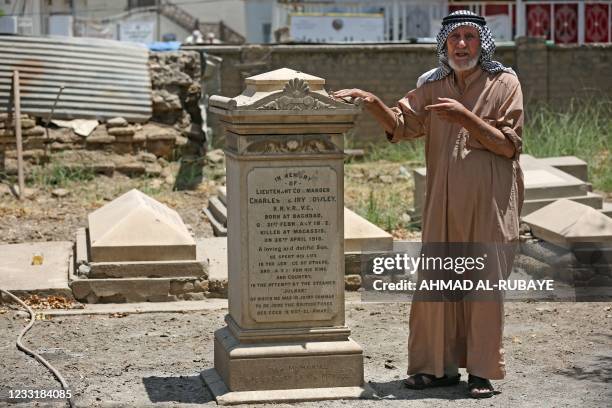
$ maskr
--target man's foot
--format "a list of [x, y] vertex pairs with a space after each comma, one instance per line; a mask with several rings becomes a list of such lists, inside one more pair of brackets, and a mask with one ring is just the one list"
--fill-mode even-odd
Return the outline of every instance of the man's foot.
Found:
[[493, 387], [490, 381], [486, 379], [476, 376], [470, 374], [468, 377], [468, 388], [470, 396], [477, 399], [485, 398], [489, 398], [493, 396], [495, 392]]
[[460, 379], [460, 374], [450, 377], [446, 375], [438, 378], [433, 375], [420, 373], [422, 374], [415, 374], [410, 376], [404, 380], [404, 384], [407, 388], [419, 390], [433, 387], [450, 386], [458, 384]]

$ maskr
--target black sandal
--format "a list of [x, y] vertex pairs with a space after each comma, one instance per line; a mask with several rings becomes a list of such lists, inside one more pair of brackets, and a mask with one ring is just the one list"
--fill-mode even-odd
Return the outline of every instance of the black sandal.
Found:
[[[420, 390], [435, 387], [450, 386], [458, 384], [460, 380], [460, 374], [450, 377], [446, 375], [442, 377], [438, 378], [433, 375], [420, 373], [410, 376], [409, 378], [414, 378], [414, 383], [408, 382], [408, 379], [404, 379], [404, 384], [407, 388], [411, 389]], [[423, 378], [428, 378], [430, 381], [426, 383]]]
[[[468, 377], [468, 387], [469, 393], [471, 397], [476, 399], [489, 398], [493, 396], [495, 392], [493, 387], [490, 381], [486, 379], [476, 376], [470, 374]], [[477, 388], [480, 390], [484, 389], [487, 391], [482, 391], [476, 392]]]

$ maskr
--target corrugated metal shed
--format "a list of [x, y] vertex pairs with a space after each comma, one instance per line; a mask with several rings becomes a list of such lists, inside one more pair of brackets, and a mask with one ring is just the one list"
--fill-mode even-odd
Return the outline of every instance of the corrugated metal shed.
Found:
[[118, 116], [134, 122], [143, 122], [151, 118], [151, 82], [148, 67], [148, 49], [144, 46], [116, 41], [87, 38], [47, 37], [27, 37], [0, 35], [0, 112], [8, 109], [13, 69], [19, 70], [21, 90], [21, 112], [45, 118], [50, 111], [61, 85], [64, 89], [54, 113], [54, 118], [70, 119], [77, 118], [90, 118], [102, 120]]

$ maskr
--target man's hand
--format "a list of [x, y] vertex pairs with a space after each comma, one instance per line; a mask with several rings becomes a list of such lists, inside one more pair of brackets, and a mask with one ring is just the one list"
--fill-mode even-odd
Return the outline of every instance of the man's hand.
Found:
[[388, 107], [375, 95], [369, 92], [359, 89], [354, 88], [352, 89], [344, 89], [330, 93], [333, 98], [339, 99], [345, 102], [354, 103], [356, 98], [362, 100], [362, 106], [377, 120], [387, 133], [393, 133], [396, 122], [395, 113]]
[[372, 93], [358, 89], [354, 88], [352, 89], [345, 89], [333, 92], [331, 96], [337, 99], [341, 99], [345, 101], [345, 102], [349, 102], [351, 98], [355, 99], [358, 98], [362, 99], [366, 104], [370, 104], [376, 102], [376, 97]]
[[434, 112], [443, 120], [464, 125], [470, 114], [469, 110], [456, 100], [451, 98], [438, 98], [439, 103], [426, 106], [424, 110], [429, 110]]

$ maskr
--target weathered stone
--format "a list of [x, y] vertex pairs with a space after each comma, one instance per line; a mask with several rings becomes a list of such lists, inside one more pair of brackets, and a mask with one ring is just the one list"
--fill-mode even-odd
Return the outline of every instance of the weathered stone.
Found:
[[70, 195], [70, 191], [66, 189], [62, 188], [59, 188], [52, 190], [51, 195], [57, 198], [62, 198], [67, 196]]
[[213, 163], [220, 163], [224, 161], [225, 157], [225, 155], [222, 149], [216, 149], [208, 152], [206, 155], [207, 160], [208, 160]]
[[43, 127], [39, 126], [36, 126], [31, 128], [23, 130], [22, 132], [22, 136], [41, 136], [45, 134], [45, 131]]
[[[36, 126], [36, 121], [33, 119], [26, 117], [22, 117], [21, 121], [21, 125], [22, 131], [26, 129], [28, 129], [32, 128]], [[15, 121], [11, 121], [13, 122], [7, 123], [5, 121], [5, 127], [9, 129], [14, 130], [15, 126]]]
[[589, 181], [588, 180], [588, 168], [586, 162], [574, 156], [563, 156], [559, 157], [552, 157], [542, 158], [538, 159], [540, 162], [556, 168], [577, 178], [585, 182]]
[[107, 144], [114, 143], [117, 139], [113, 136], [103, 133], [94, 132], [89, 136], [86, 139], [86, 143], [89, 144]]
[[133, 136], [135, 132], [134, 128], [130, 127], [112, 127], [107, 129], [107, 133], [110, 135], [117, 136]]
[[76, 135], [70, 128], [59, 128], [57, 129], [49, 129], [49, 139], [54, 142], [56, 141], [62, 143], [76, 143], [84, 141], [80, 136]]
[[158, 128], [157, 130], [149, 132], [146, 136], [147, 141], [157, 141], [162, 140], [167, 141], [172, 140], [172, 141], [176, 140], [177, 132], [172, 129], [168, 128], [164, 129], [165, 128]]
[[138, 159], [146, 163], [156, 163], [156, 157], [154, 154], [147, 152], [139, 152], [137, 158], [138, 156]]
[[173, 210], [137, 190], [132, 190], [88, 215], [91, 259], [95, 262], [161, 261], [178, 260], [196, 260], [195, 242], [179, 215]]
[[177, 136], [176, 139], [176, 143], [175, 141], [176, 146], [184, 146], [188, 143], [189, 139], [181, 136]]
[[63, 120], [59, 120], [55, 119], [57, 120], [52, 120], [52, 123], [62, 128], [68, 128], [73, 130], [75, 134], [84, 137], [88, 136], [98, 127], [99, 123], [96, 119], [83, 119]]
[[208, 280], [200, 280], [195, 283], [194, 291], [208, 292], [209, 290], [209, 284]]
[[147, 140], [145, 145], [147, 151], [159, 157], [163, 157], [168, 159], [172, 159], [174, 148], [174, 139], [172, 140]]
[[190, 292], [192, 293], [187, 293], [182, 297], [186, 300], [200, 301], [206, 299], [205, 294], [200, 292]]
[[112, 151], [119, 154], [130, 154], [134, 152], [134, 147], [132, 143], [128, 142], [122, 142], [117, 140], [112, 146]]
[[106, 123], [106, 127], [110, 129], [111, 128], [120, 127], [124, 127], [128, 126], [128, 124], [127, 120], [122, 117], [116, 117], [109, 119]]
[[146, 136], [142, 131], [138, 131], [140, 132], [137, 132], [133, 135], [132, 140], [133, 143], [144, 143], [146, 140]]
[[145, 174], [149, 175], [150, 176], [156, 177], [160, 176], [162, 171], [162, 167], [157, 163], [153, 163], [146, 163], [144, 167], [145, 169]]
[[588, 206], [569, 200], [561, 199], [538, 210], [523, 218], [523, 221], [529, 225], [534, 236], [567, 248], [578, 242], [597, 243], [612, 242], [612, 220], [600, 212]]
[[345, 290], [351, 291], [355, 291], [361, 288], [361, 282], [362, 284], [361, 276], [359, 275], [354, 274], [350, 275], [345, 275]]
[[345, 252], [387, 251], [393, 250], [393, 236], [347, 208], [344, 208], [344, 246]]
[[137, 162], [129, 162], [127, 163], [120, 163], [116, 164], [115, 169], [117, 171], [130, 177], [139, 176], [145, 174], [145, 167], [143, 163]]

